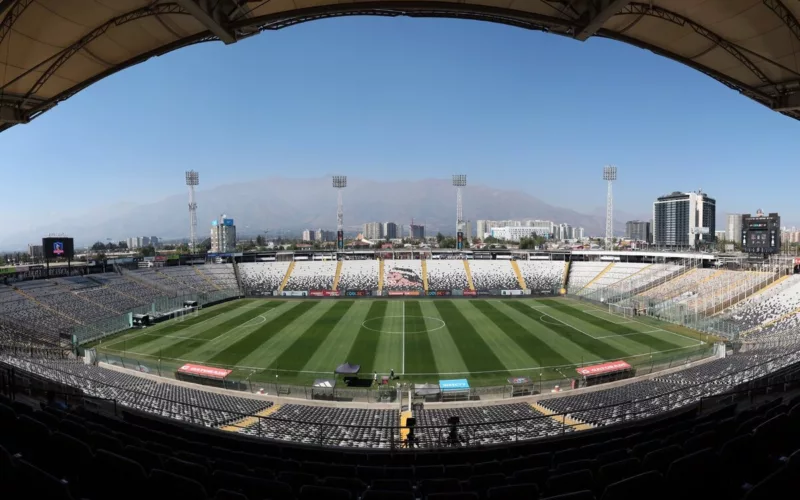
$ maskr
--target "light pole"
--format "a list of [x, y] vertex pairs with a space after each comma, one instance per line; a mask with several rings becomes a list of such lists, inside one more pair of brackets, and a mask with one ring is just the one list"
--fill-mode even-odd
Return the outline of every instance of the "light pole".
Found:
[[190, 219], [190, 246], [192, 254], [195, 255], [197, 219], [196, 214], [197, 204], [195, 200], [195, 186], [199, 186], [199, 173], [193, 170], [185, 172], [186, 185], [189, 187], [189, 206], [188, 204]]
[[344, 250], [343, 227], [343, 195], [342, 191], [347, 185], [347, 177], [342, 175], [334, 175], [332, 178], [332, 185], [337, 191], [337, 199], [338, 203], [337, 208], [337, 251], [341, 252]]
[[457, 188], [457, 215], [456, 219], [457, 243], [457, 250], [463, 250], [463, 245], [464, 225], [462, 205], [462, 188], [467, 186], [466, 174], [457, 174], [452, 176], [452, 185]]
[[603, 169], [603, 180], [607, 181], [607, 195], [606, 218], [606, 233], [605, 237], [606, 241], [606, 250], [613, 250], [613, 196], [612, 187], [613, 181], [617, 180], [617, 166], [605, 166]]

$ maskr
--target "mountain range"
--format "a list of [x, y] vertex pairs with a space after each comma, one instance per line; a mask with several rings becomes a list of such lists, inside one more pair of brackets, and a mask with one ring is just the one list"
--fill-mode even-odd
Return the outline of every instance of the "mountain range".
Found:
[[[282, 230], [294, 234], [306, 228], [336, 229], [337, 195], [331, 185], [330, 177], [303, 179], [273, 177], [257, 181], [224, 185], [197, 192], [198, 240], [208, 237], [211, 221], [224, 214], [235, 219], [238, 235], [255, 235], [267, 230], [273, 235]], [[407, 181], [378, 181], [351, 177], [343, 193], [345, 231], [358, 232], [366, 221], [391, 221], [407, 226], [412, 220], [426, 225], [426, 233], [433, 234], [438, 231], [448, 234], [455, 232], [456, 192], [449, 182], [439, 179]], [[155, 235], [161, 238], [186, 238], [189, 232], [187, 195], [183, 192], [150, 204], [123, 203], [112, 208], [100, 209], [91, 217], [72, 217], [12, 234], [0, 241], [0, 250], [18, 250], [50, 233], [64, 233], [75, 237], [77, 248], [109, 238], [115, 241], [131, 236]], [[469, 185], [463, 192], [464, 219], [474, 222], [479, 219], [503, 220], [508, 219], [540, 219], [584, 227], [587, 235], [599, 235], [605, 233], [605, 207], [599, 207], [591, 213], [582, 213], [568, 208], [553, 206], [522, 190], [502, 189], [480, 185]], [[615, 234], [623, 234], [625, 220], [650, 218], [645, 212], [631, 215], [615, 210]]]

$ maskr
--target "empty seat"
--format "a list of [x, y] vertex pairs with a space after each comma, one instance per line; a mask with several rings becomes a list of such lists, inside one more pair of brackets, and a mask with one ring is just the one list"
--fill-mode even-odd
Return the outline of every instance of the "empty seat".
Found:
[[520, 484], [492, 487], [487, 492], [486, 498], [489, 500], [537, 500], [539, 497], [539, 487], [535, 484], [530, 483], [526, 484]]
[[458, 479], [452, 478], [441, 478], [439, 479], [426, 479], [420, 482], [420, 493], [425, 496], [435, 493], [461, 492], [461, 484]]
[[348, 490], [344, 489], [312, 485], [304, 485], [300, 491], [300, 500], [317, 500], [321, 499], [330, 500], [350, 500], [353, 498], [351, 493]]
[[663, 473], [666, 471], [671, 462], [680, 457], [683, 453], [682, 449], [677, 445], [672, 445], [670, 446], [649, 452], [644, 458], [643, 465], [644, 470], [656, 470]]
[[377, 479], [371, 482], [371, 489], [387, 491], [400, 491], [402, 492], [407, 491], [411, 492], [413, 489], [410, 481], [401, 479]]
[[581, 470], [563, 474], [551, 476], [547, 481], [547, 494], [551, 496], [580, 491], [583, 490], [592, 490], [594, 485], [593, 474], [588, 470]]
[[663, 493], [663, 477], [660, 472], [654, 471], [648, 471], [611, 484], [605, 487], [601, 500], [625, 500], [660, 499], [666, 497]]

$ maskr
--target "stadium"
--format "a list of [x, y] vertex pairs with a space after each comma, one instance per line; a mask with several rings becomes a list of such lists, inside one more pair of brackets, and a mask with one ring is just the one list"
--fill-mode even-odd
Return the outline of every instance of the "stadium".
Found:
[[[480, 500], [549, 498], [555, 500], [662, 498], [781, 498], [798, 486], [800, 455], [800, 355], [797, 331], [800, 314], [798, 259], [786, 256], [730, 259], [710, 252], [613, 249], [609, 214], [608, 248], [555, 251], [461, 248], [462, 206], [458, 191], [458, 249], [362, 250], [343, 248], [341, 191], [347, 178], [335, 175], [332, 186], [340, 191], [336, 250], [263, 251], [214, 255], [193, 252], [145, 262], [133, 259], [73, 264], [73, 240], [62, 236], [43, 238], [46, 265], [0, 267], [0, 480], [11, 498], [38, 498], [315, 499]], [[781, 2], [746, 1], [718, 35], [703, 25], [730, 13], [727, 1], [713, 0], [702, 10], [680, 14], [681, 2], [539, 2], [520, 10], [490, 4], [433, 2], [283, 3], [226, 1], [128, 2], [124, 14], [59, 5], [52, 0], [0, 2], [3, 21], [0, 43], [13, 26], [32, 40], [45, 31], [60, 40], [15, 54], [16, 75], [2, 97], [0, 130], [28, 122], [101, 78], [154, 56], [207, 40], [232, 43], [255, 34], [321, 18], [355, 15], [468, 18], [539, 30], [583, 40], [595, 36], [623, 41], [688, 65], [780, 113], [797, 118], [797, 97], [787, 67], [774, 61], [798, 50], [775, 42], [746, 50], [726, 39], [745, 30], [752, 41], [778, 31], [790, 38], [798, 35], [795, 13]], [[142, 36], [134, 52], [113, 52], [102, 34], [120, 28], [132, 39], [161, 25], [166, 33], [162, 38]], [[187, 172], [194, 248], [196, 180]], [[92, 63], [70, 64], [69, 59], [86, 48]], [[84, 21], [77, 32], [59, 8]], [[454, 187], [466, 186], [465, 176], [453, 176]]]

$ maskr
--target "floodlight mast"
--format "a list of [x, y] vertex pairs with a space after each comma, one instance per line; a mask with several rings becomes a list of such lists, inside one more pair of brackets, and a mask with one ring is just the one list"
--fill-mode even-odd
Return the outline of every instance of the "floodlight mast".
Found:
[[463, 217], [462, 194], [462, 188], [467, 186], [466, 174], [454, 174], [452, 177], [452, 185], [457, 188], [457, 219], [456, 223], [457, 239], [457, 249], [462, 251], [463, 247], [464, 222]]
[[196, 240], [197, 218], [196, 216], [197, 204], [195, 200], [195, 193], [194, 188], [199, 185], [199, 173], [193, 170], [185, 171], [185, 176], [186, 184], [189, 189], [189, 201], [190, 231], [190, 246], [192, 254], [196, 254]]
[[343, 194], [342, 190], [347, 187], [347, 177], [342, 175], [334, 175], [332, 178], [332, 185], [337, 191], [337, 251], [342, 252], [344, 249], [343, 226]]
[[613, 182], [617, 180], [617, 167], [608, 165], [603, 167], [603, 180], [607, 181], [607, 196], [606, 219], [606, 227], [605, 244], [606, 250], [613, 250], [613, 192], [612, 188]]

